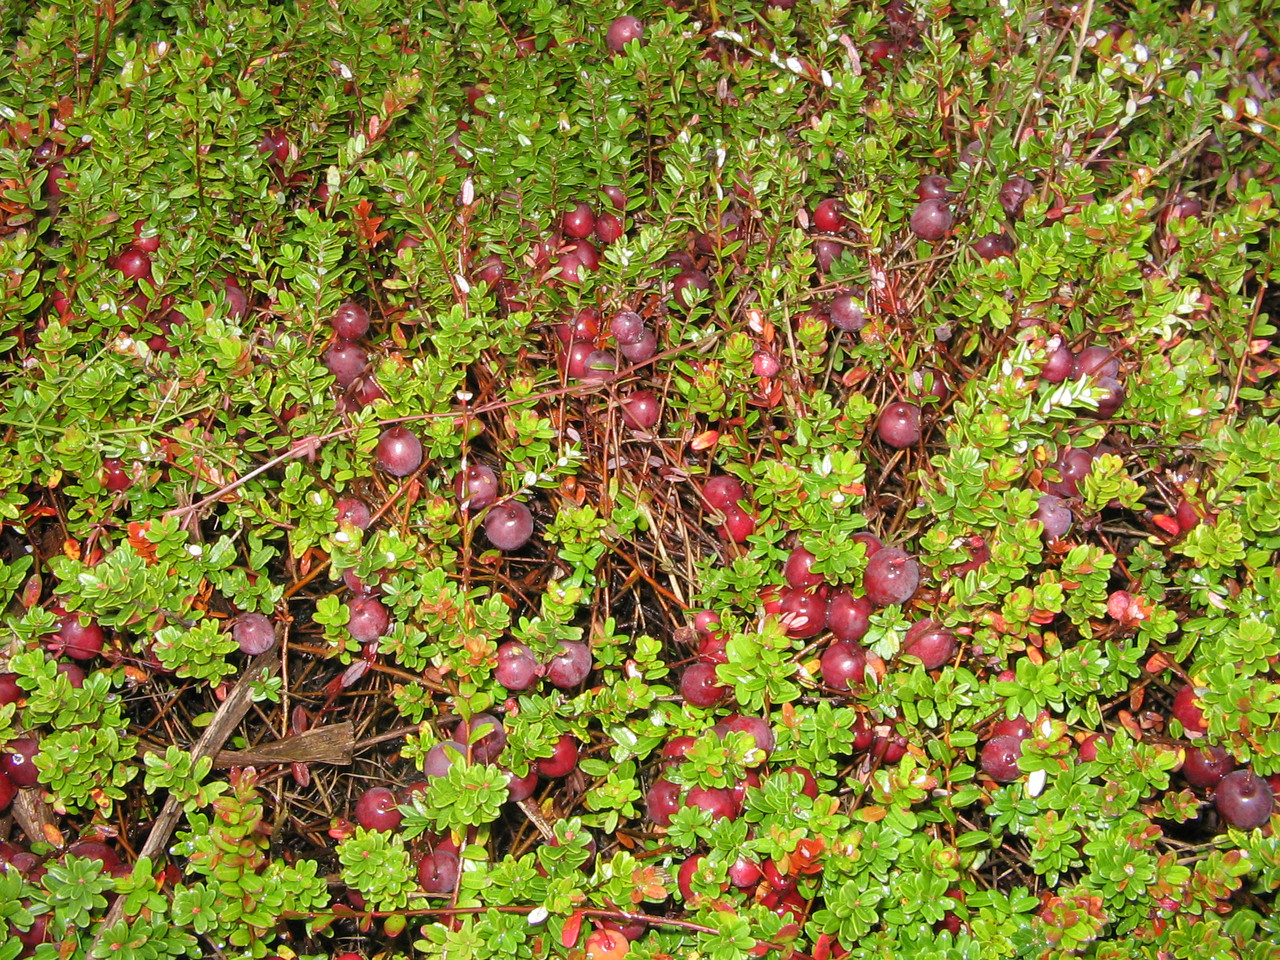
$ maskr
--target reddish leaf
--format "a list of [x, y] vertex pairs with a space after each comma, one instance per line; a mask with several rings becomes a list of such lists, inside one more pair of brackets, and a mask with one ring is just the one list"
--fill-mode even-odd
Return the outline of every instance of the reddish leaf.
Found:
[[577, 942], [580, 932], [583, 917], [580, 911], [575, 911], [565, 922], [562, 930], [561, 939], [562, 946], [567, 948], [573, 946]]
[[370, 665], [368, 661], [361, 660], [352, 663], [340, 677], [340, 684], [342, 689], [348, 688], [357, 682], [368, 672]]

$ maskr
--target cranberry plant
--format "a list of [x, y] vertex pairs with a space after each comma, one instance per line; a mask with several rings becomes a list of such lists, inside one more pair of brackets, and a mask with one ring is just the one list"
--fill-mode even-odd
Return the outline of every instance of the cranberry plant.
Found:
[[1280, 938], [1276, 793], [1280, 790], [1280, 521], [1276, 259], [1280, 53], [1268, 4], [786, 0], [598, 6], [529, 0], [269, 5], [52, 0], [6, 20], [0, 116], [0, 957], [119, 957], [780, 958], [1271, 957]]

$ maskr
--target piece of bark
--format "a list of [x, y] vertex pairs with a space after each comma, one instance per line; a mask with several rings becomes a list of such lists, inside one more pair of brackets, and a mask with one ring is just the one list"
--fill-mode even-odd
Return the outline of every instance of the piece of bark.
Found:
[[54, 842], [47, 828], [51, 828], [57, 833], [57, 819], [50, 805], [44, 802], [42, 798], [43, 787], [37, 787], [18, 789], [10, 806], [14, 817], [30, 842]]
[[278, 740], [267, 742], [245, 750], [221, 750], [214, 757], [214, 766], [220, 768], [236, 766], [260, 766], [295, 763], [323, 763], [348, 766], [352, 761], [354, 746], [354, 728], [351, 722], [343, 721], [314, 728]]

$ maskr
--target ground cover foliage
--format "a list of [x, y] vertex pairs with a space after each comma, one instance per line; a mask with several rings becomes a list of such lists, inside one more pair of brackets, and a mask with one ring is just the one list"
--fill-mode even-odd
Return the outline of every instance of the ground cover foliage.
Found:
[[548, 2], [57, 2], [4, 8], [0, 130], [0, 582], [2, 597], [0, 958], [221, 956], [660, 957], [1276, 957], [1280, 863], [1271, 791], [1280, 786], [1279, 471], [1274, 230], [1280, 154], [1280, 40], [1266, 3], [851, 2], [562, 4]]

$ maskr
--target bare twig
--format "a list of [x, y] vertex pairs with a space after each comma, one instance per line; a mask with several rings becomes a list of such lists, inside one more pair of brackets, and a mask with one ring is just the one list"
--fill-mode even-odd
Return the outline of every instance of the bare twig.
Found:
[[[253, 689], [257, 682], [275, 675], [282, 668], [278, 651], [272, 650], [255, 658], [217, 711], [213, 719], [191, 752], [192, 761], [215, 755], [221, 745], [237, 727], [251, 706]], [[182, 801], [170, 795], [153, 823], [146, 841], [139, 852], [139, 857], [155, 857], [164, 851], [182, 813]], [[92, 956], [103, 937], [121, 918], [126, 898], [121, 897], [116, 900], [101, 922], [88, 953]]]

